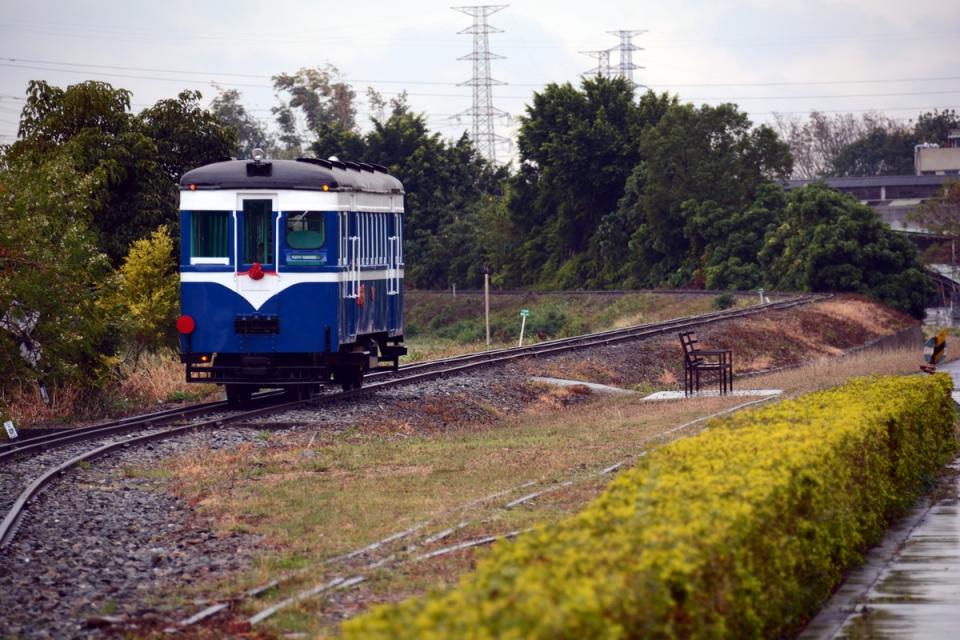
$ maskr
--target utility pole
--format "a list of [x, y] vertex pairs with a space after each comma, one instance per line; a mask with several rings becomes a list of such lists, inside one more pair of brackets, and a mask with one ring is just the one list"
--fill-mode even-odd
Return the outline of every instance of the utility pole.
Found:
[[611, 78], [610, 49], [604, 50], [582, 51], [579, 53], [593, 57], [597, 60], [597, 66], [584, 73], [588, 75], [602, 76], [607, 78]]
[[490, 269], [489, 265], [483, 265], [484, 279], [484, 290], [485, 312], [486, 344], [487, 348], [491, 346], [489, 311], [489, 283]]
[[633, 51], [644, 50], [640, 47], [634, 45], [632, 41], [633, 37], [647, 32], [647, 30], [617, 30], [607, 32], [620, 38], [619, 53], [619, 63], [616, 70], [617, 75], [621, 76], [628, 80], [635, 86], [643, 86], [634, 82], [633, 75], [633, 71], [637, 69], [645, 69], [641, 66], [635, 65], [632, 57]]
[[494, 122], [497, 117], [508, 116], [507, 112], [493, 107], [492, 86], [507, 84], [491, 77], [490, 61], [494, 59], [503, 59], [503, 56], [491, 53], [489, 47], [489, 33], [502, 33], [502, 30], [490, 26], [487, 22], [487, 17], [506, 8], [510, 5], [480, 5], [451, 7], [454, 10], [473, 17], [473, 25], [457, 33], [473, 35], [473, 52], [457, 59], [473, 61], [473, 77], [457, 86], [472, 86], [473, 100], [472, 107], [458, 114], [472, 116], [472, 139], [481, 155], [492, 163], [496, 162], [496, 144], [498, 140], [506, 140], [495, 133]]

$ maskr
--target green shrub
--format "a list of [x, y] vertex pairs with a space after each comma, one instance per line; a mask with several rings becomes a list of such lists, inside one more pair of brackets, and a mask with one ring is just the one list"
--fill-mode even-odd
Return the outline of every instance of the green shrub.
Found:
[[117, 275], [112, 296], [108, 296], [104, 301], [104, 307], [114, 306], [112, 316], [124, 318], [123, 326], [137, 353], [146, 349], [152, 351], [176, 344], [175, 321], [179, 311], [179, 277], [176, 270], [173, 241], [166, 225], [161, 225], [148, 238], [136, 240], [131, 246]]
[[893, 377], [856, 380], [844, 386], [715, 421], [705, 433], [662, 447], [613, 481], [606, 491], [579, 514], [553, 526], [539, 528], [511, 542], [498, 543], [452, 591], [380, 607], [343, 625], [345, 638], [469, 638], [780, 637], [796, 631], [829, 595], [846, 568], [861, 560], [861, 553], [880, 538], [888, 522], [912, 504], [924, 482], [932, 477], [956, 451], [955, 417], [949, 376]]
[[730, 308], [734, 306], [736, 302], [736, 299], [733, 294], [727, 292], [717, 295], [712, 301], [712, 308], [716, 310], [722, 310]]

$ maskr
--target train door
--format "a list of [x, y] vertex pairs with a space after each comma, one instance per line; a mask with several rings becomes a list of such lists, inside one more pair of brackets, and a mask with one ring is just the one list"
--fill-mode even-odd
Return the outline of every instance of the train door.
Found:
[[340, 260], [341, 286], [340, 343], [351, 342], [356, 339], [359, 318], [358, 301], [360, 293], [360, 284], [362, 244], [360, 217], [357, 212], [340, 212]]
[[402, 264], [402, 222], [400, 213], [389, 213], [388, 218], [388, 233], [387, 278], [388, 320], [390, 333], [402, 333], [403, 329], [402, 322], [402, 281], [400, 276]]
[[257, 311], [280, 290], [277, 264], [280, 216], [274, 197], [259, 195], [255, 196], [238, 195], [237, 214], [238, 212], [236, 243], [235, 248], [238, 291]]

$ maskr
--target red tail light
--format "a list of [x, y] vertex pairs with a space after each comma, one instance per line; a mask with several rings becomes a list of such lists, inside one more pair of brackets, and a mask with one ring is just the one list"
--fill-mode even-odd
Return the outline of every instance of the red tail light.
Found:
[[176, 329], [182, 334], [191, 334], [195, 328], [195, 321], [190, 315], [181, 315], [176, 322]]

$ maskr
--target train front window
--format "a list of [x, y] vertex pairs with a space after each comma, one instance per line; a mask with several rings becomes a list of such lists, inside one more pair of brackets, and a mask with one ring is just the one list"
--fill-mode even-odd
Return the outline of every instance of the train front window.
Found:
[[195, 211], [190, 214], [190, 258], [229, 258], [229, 211]]
[[286, 239], [289, 249], [312, 250], [321, 248], [325, 241], [324, 213], [320, 212], [312, 212], [307, 211], [297, 213], [289, 211], [286, 215]]
[[274, 260], [274, 224], [271, 200], [251, 200], [243, 200], [243, 263], [250, 264], [256, 262], [262, 264], [272, 264]]

